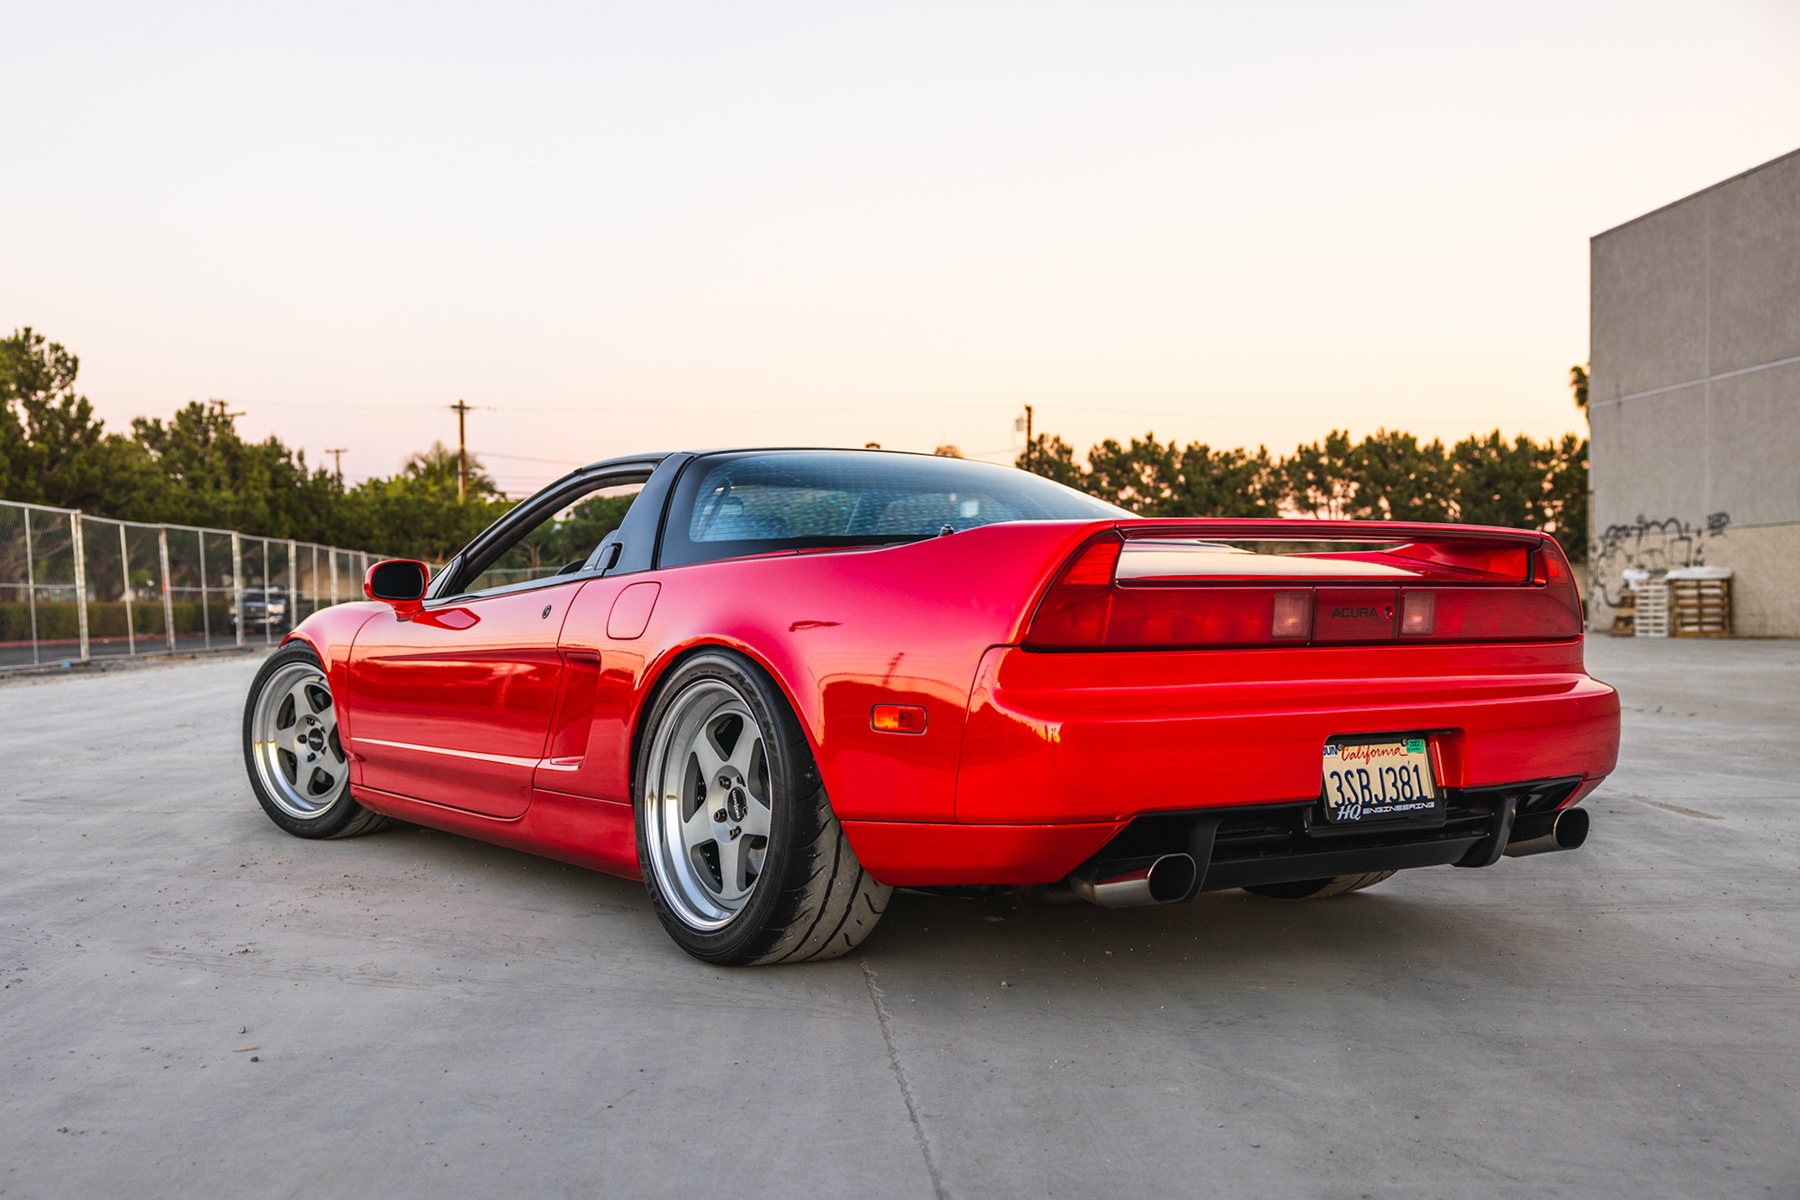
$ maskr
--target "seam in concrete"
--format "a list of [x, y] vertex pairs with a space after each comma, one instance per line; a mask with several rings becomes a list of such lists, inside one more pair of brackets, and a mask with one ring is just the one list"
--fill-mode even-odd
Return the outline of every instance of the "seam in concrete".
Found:
[[891, 1019], [882, 1000], [883, 993], [876, 983], [876, 974], [868, 965], [865, 958], [859, 961], [887, 1048], [890, 1064], [898, 1085], [921, 1151], [935, 1197], [939, 1200], [948, 1200], [948, 1194], [933, 1158], [927, 1137], [920, 1119], [909, 1082], [899, 1056], [896, 1042], [893, 1035]]
[[1605, 407], [1637, 399], [1718, 381], [1777, 367], [1800, 363], [1800, 356], [1793, 356], [1748, 367], [1707, 375], [1687, 381], [1625, 395], [1590, 402], [1590, 407]]

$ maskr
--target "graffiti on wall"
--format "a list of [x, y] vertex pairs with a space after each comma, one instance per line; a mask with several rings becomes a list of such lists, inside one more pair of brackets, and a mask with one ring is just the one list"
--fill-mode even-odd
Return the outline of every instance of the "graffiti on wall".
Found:
[[1652, 521], [1640, 515], [1634, 523], [1609, 525], [1590, 548], [1590, 602], [1616, 608], [1624, 585], [1622, 571], [1635, 568], [1654, 572], [1705, 565], [1707, 543], [1724, 535], [1731, 519], [1727, 512], [1710, 513], [1698, 527], [1675, 517]]

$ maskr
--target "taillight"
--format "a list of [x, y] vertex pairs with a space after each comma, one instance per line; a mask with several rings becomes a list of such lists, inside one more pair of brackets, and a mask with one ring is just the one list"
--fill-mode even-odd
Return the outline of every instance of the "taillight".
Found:
[[1275, 593], [1270, 634], [1275, 640], [1306, 639], [1311, 635], [1314, 603], [1314, 597], [1311, 589], [1292, 591], [1284, 591]]
[[1435, 631], [1435, 611], [1436, 593], [1432, 591], [1414, 591], [1403, 592], [1400, 633], [1404, 637], [1430, 637]]
[[1137, 648], [1183, 646], [1259, 645], [1276, 640], [1304, 644], [1308, 635], [1313, 606], [1311, 589], [1278, 590], [1253, 587], [1188, 588], [1182, 587], [1132, 588], [1115, 588], [1104, 645], [1110, 648]]
[[1090, 545], [1075, 558], [1061, 581], [1065, 586], [1112, 586], [1122, 543], [1118, 538], [1109, 536]]
[[1312, 635], [1315, 593], [1311, 588], [1223, 587], [1124, 587], [1113, 579], [1122, 544], [1115, 534], [1107, 534], [1080, 549], [1046, 595], [1032, 622], [1024, 644], [1039, 649], [1124, 649], [1268, 644], [1272, 642], [1303, 643]]
[[1124, 541], [1110, 532], [1086, 544], [1073, 557], [1043, 598], [1023, 640], [1028, 648], [1052, 650], [1113, 650], [1273, 645], [1374, 644], [1397, 641], [1519, 641], [1567, 639], [1581, 634], [1581, 608], [1569, 567], [1556, 546], [1548, 543], [1534, 551], [1531, 583], [1420, 587], [1273, 587], [1248, 584], [1145, 585], [1114, 578]]
[[1027, 644], [1049, 648], [1098, 648], [1106, 645], [1114, 588], [1113, 576], [1122, 542], [1115, 534], [1107, 534], [1086, 546], [1073, 559], [1041, 603], [1030, 629]]
[[1500, 589], [1438, 590], [1435, 595], [1435, 630], [1430, 636], [1433, 640], [1460, 641], [1552, 640], [1578, 636], [1582, 630], [1579, 615], [1571, 612], [1565, 598], [1552, 587], [1517, 587]]

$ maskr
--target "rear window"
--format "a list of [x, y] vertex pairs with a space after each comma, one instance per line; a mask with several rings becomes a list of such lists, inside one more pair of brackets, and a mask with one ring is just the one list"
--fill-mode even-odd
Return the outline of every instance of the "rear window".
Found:
[[1088, 520], [1127, 517], [1130, 513], [1048, 480], [1016, 469], [944, 457], [863, 451], [782, 451], [706, 457], [690, 464], [678, 486], [662, 541], [661, 565], [677, 565], [780, 550], [872, 545], [916, 540], [990, 524], [1023, 520]]

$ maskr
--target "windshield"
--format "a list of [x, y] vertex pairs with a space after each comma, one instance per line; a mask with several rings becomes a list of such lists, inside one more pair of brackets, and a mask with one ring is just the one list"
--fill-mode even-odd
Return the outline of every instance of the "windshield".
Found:
[[677, 565], [778, 550], [867, 545], [909, 541], [996, 523], [1024, 520], [1089, 520], [1128, 517], [1128, 512], [1053, 482], [1016, 469], [945, 457], [864, 451], [779, 451], [709, 456], [690, 465], [677, 489], [663, 541], [660, 564]]

